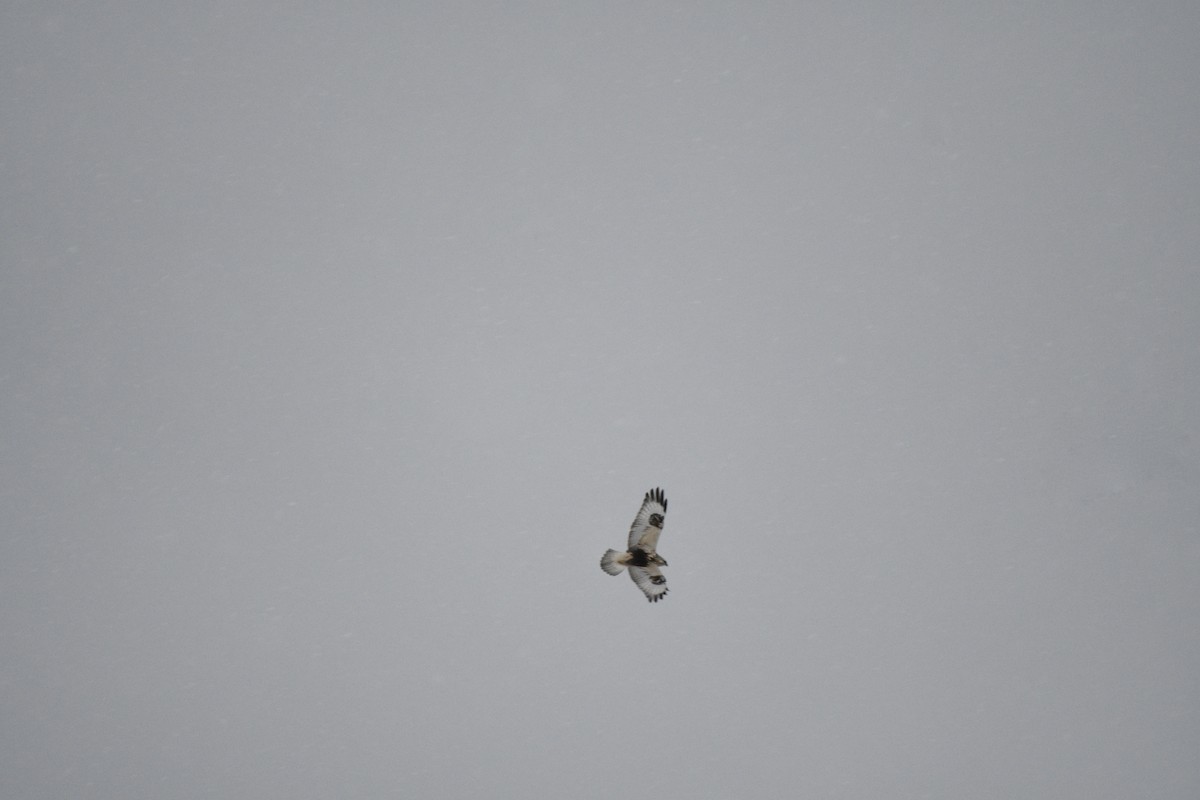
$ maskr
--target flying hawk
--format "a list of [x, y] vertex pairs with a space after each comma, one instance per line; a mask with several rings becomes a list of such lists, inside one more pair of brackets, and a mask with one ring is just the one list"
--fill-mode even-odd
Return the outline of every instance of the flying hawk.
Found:
[[662, 532], [667, 505], [667, 501], [662, 490], [657, 488], [647, 493], [629, 532], [627, 553], [609, 549], [599, 562], [603, 570], [610, 575], [618, 575], [627, 567], [633, 581], [652, 603], [664, 598], [668, 590], [665, 578], [659, 568], [667, 566], [667, 562], [656, 551], [659, 537]]

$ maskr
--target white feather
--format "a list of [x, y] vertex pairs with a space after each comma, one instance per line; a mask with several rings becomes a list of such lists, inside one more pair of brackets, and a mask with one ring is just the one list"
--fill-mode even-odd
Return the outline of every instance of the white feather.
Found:
[[618, 575], [625, 569], [625, 565], [620, 559], [628, 559], [628, 553], [621, 553], [610, 548], [602, 557], [600, 564], [603, 570], [610, 575]]

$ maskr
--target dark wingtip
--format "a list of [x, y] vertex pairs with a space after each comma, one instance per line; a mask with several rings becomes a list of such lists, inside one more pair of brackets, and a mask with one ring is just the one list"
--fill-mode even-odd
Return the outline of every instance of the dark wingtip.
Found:
[[667, 505], [667, 501], [664, 493], [661, 488], [656, 487], [656, 488], [646, 493], [645, 500], [650, 501], [652, 500], [661, 504], [666, 511]]

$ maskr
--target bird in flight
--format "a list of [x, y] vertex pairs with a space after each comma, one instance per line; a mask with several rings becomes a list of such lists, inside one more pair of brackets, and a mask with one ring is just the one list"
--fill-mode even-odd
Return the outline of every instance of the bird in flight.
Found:
[[667, 505], [667, 501], [660, 487], [647, 492], [629, 532], [627, 552], [619, 552], [610, 548], [603, 556], [600, 563], [603, 570], [610, 575], [618, 575], [627, 568], [633, 581], [650, 602], [657, 602], [667, 594], [666, 580], [659, 568], [667, 566], [667, 562], [656, 552], [659, 537], [662, 532]]

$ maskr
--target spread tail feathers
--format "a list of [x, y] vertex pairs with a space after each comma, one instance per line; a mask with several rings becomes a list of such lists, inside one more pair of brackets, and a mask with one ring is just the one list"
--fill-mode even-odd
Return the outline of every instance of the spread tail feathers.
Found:
[[610, 575], [618, 575], [625, 569], [625, 565], [620, 563], [619, 559], [623, 554], [610, 548], [602, 557], [600, 564], [603, 570]]

